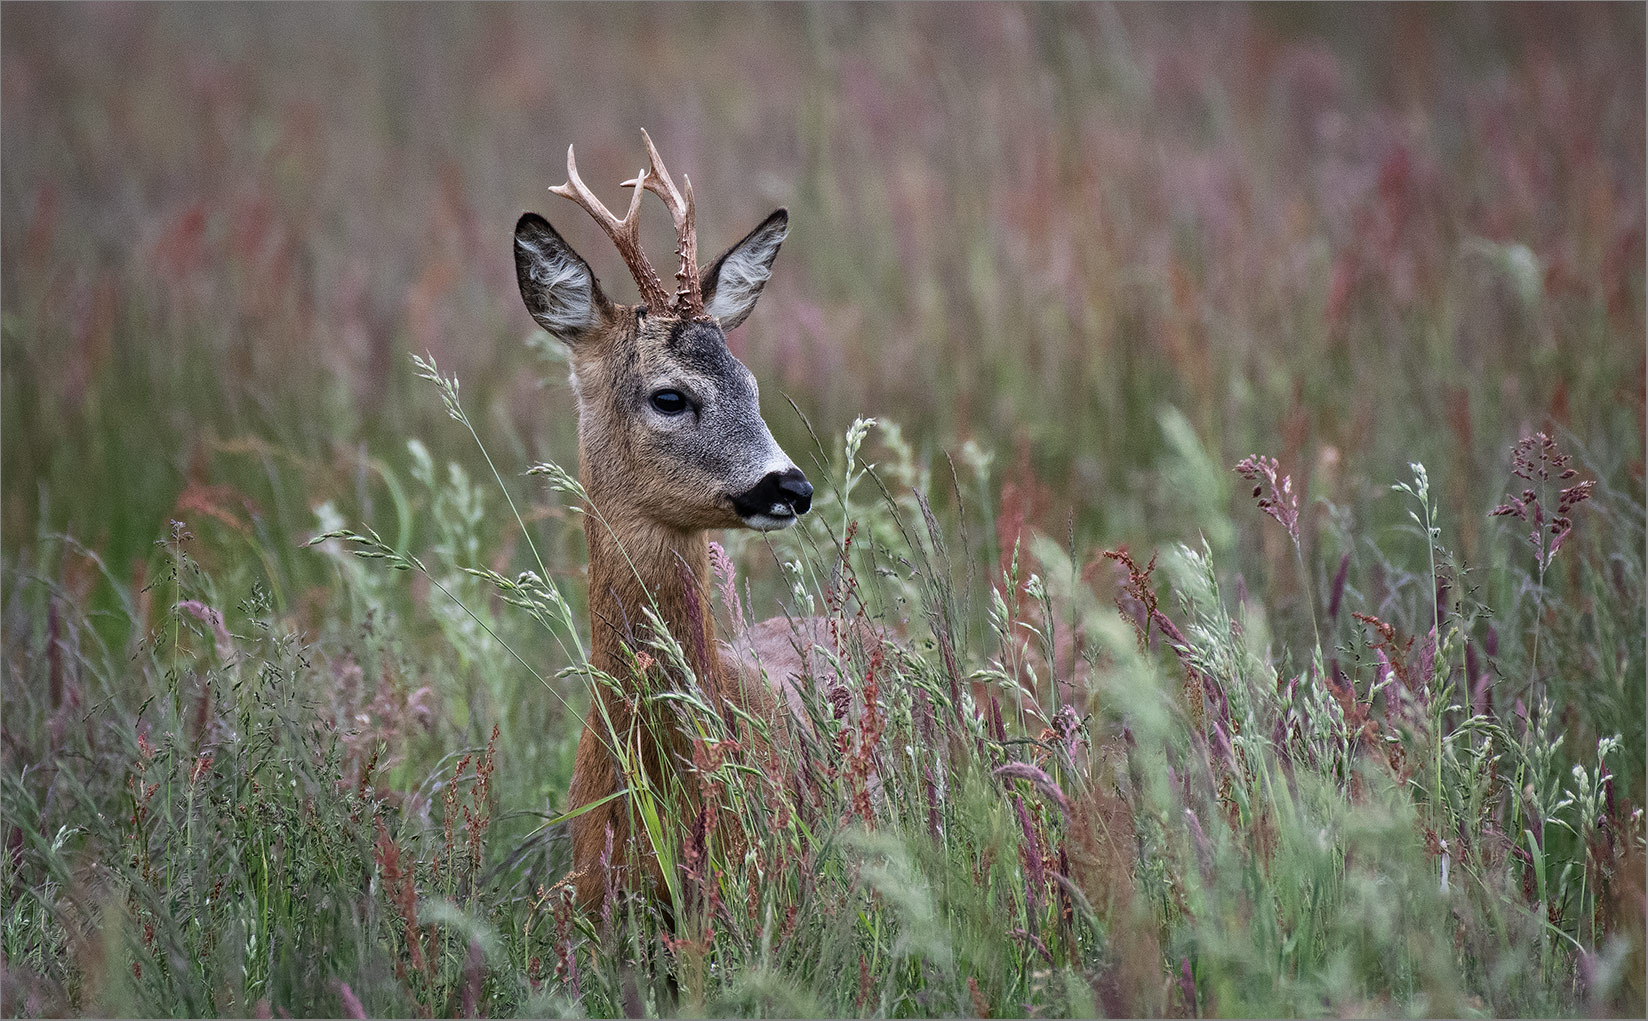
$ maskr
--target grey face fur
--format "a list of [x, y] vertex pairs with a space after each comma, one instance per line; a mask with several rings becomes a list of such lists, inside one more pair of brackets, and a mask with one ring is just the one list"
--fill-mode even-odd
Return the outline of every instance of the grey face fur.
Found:
[[786, 497], [773, 488], [772, 479], [794, 477], [811, 494], [799, 471], [778, 446], [760, 414], [757, 385], [750, 371], [729, 352], [723, 330], [743, 322], [756, 302], [787, 229], [787, 214], [781, 209], [711, 264], [701, 277], [706, 309], [715, 321], [697, 321], [610, 302], [586, 264], [541, 216], [525, 214], [514, 232], [517, 278], [528, 310], [542, 327], [568, 344], [572, 354], [572, 382], [578, 398], [581, 472], [586, 489], [602, 514], [610, 518], [638, 518], [680, 530], [744, 526], [765, 530], [789, 527], [807, 502]]

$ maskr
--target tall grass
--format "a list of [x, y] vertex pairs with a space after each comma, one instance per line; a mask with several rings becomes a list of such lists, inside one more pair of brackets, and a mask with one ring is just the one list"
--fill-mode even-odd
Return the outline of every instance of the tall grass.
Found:
[[[696, 688], [653, 695], [692, 737], [699, 816], [636, 832], [675, 867], [673, 914], [615, 889], [592, 917], [572, 914], [550, 823], [501, 841], [491, 777], [513, 747], [495, 726], [484, 746], [422, 749], [426, 771], [408, 772], [430, 726], [427, 688], [408, 692], [405, 660], [386, 649], [369, 664], [302, 644], [255, 597], [225, 615], [181, 528], [163, 550], [171, 568], [154, 584], [172, 606], [132, 665], [83, 641], [93, 630], [52, 610], [58, 595], [26, 584], [10, 604], [49, 607], [29, 712], [56, 711], [8, 733], [40, 734], [46, 766], [7, 777], [6, 812], [17, 838], [4, 875], [13, 892], [4, 939], [15, 1010], [340, 1013], [496, 1013], [1067, 1014], [1560, 1013], [1629, 1010], [1640, 995], [1642, 814], [1619, 786], [1640, 783], [1641, 724], [1553, 701], [1564, 673], [1596, 650], [1551, 637], [1540, 676], [1529, 647], [1476, 634], [1483, 609], [1443, 604], [1434, 643], [1415, 645], [1343, 581], [1326, 620], [1329, 648], [1276, 650], [1262, 604], [1237, 596], [1207, 547], [1168, 550], [1166, 588], [1127, 552], [1080, 553], [1031, 531], [988, 585], [990, 630], [975, 638], [953, 618], [968, 570], [944, 559], [951, 544], [921, 491], [885, 481], [922, 472], [862, 428], [842, 448], [887, 455], [870, 473], [878, 491], [852, 500], [840, 456], [811, 528], [772, 552], [793, 567], [792, 610], [882, 622], [901, 637], [813, 679], [812, 735], [793, 762], [748, 762], [736, 728]], [[363, 595], [383, 585], [372, 559], [434, 578], [463, 566], [461, 540], [433, 565], [395, 555], [379, 539], [338, 560], [341, 588]], [[1562, 553], [1595, 565], [1643, 524], [1641, 510], [1578, 521]], [[1619, 634], [1621, 681], [1644, 669], [1639, 614], [1599, 613]], [[1642, 573], [1593, 577], [1625, 608], [1641, 604]], [[445, 638], [458, 658], [508, 631], [501, 625]], [[630, 798], [666, 809], [680, 799], [635, 773]], [[1535, 621], [1499, 614], [1500, 634], [1528, 634]], [[689, 663], [679, 643], [662, 641], [655, 654]]]
[[[5, 1013], [376, 1015], [1640, 1014], [1644, 1008], [1645, 606], [1642, 17], [1637, 7], [1208, 8], [1077, 6], [221, 10], [158, 6], [0, 8], [1, 552], [4, 558], [0, 821]], [[715, 604], [723, 627], [782, 612], [874, 621], [894, 639], [880, 648], [832, 651], [796, 761], [762, 762], [690, 688], [656, 700], [689, 734], [701, 815], [654, 826], [676, 893], [673, 913], [621, 893], [582, 916], [564, 898], [566, 785], [589, 691], [579, 512], [564, 480], [575, 446], [560, 356], [519, 314], [502, 233], [523, 207], [556, 213], [542, 189], [566, 142], [622, 173], [641, 125], [696, 178], [705, 246], [727, 242], [781, 202], [797, 224], [759, 313], [730, 342], [767, 387], [767, 420], [818, 487], [817, 511], [787, 534], [726, 533]], [[614, 264], [563, 210], [569, 236], [610, 280]]]

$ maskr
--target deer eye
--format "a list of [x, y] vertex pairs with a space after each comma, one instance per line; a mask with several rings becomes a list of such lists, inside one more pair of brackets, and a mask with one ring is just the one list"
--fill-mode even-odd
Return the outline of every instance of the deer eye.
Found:
[[665, 389], [654, 393], [650, 399], [652, 406], [662, 414], [670, 416], [680, 415], [688, 409], [688, 402], [685, 396], [677, 390], [671, 389]]

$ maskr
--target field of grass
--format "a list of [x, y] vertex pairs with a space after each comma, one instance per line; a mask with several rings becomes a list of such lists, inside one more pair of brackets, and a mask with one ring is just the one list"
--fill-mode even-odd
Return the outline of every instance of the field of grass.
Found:
[[[1645, 1011], [1645, 531], [1645, 25], [1641, 5], [925, 5], [195, 6], [0, 4], [0, 847], [0, 1009], [6, 1014], [429, 1016], [1624, 1015]], [[546, 213], [623, 301], [634, 294], [612, 249], [581, 211], [548, 193], [575, 142], [584, 178], [611, 203], [642, 160], [642, 126], [697, 191], [701, 245], [716, 252], [782, 204], [794, 225], [759, 307], [728, 341], [761, 381], [772, 432], [818, 486], [816, 512], [784, 534], [727, 533], [716, 612], [725, 625], [792, 612], [874, 620], [898, 640], [818, 678], [815, 737], [778, 770], [744, 760], [720, 717], [679, 696], [708, 812], [665, 827], [675, 911], [619, 894], [582, 916], [565, 899], [567, 782], [590, 688], [581, 514], [530, 465], [576, 466], [575, 411], [562, 353], [523, 312], [509, 237], [522, 209]], [[668, 254], [668, 218], [650, 206], [649, 248]], [[347, 528], [378, 545], [313, 538]]]

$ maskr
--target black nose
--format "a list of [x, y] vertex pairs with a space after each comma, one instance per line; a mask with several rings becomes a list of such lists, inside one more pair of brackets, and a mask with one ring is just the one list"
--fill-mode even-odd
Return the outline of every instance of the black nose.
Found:
[[813, 487], [799, 469], [792, 467], [780, 472], [770, 472], [747, 492], [734, 498], [735, 509], [743, 518], [759, 515], [771, 516], [798, 515], [804, 514], [810, 509]]
[[789, 502], [796, 514], [804, 514], [809, 510], [814, 488], [799, 469], [791, 468], [777, 475], [777, 488]]

